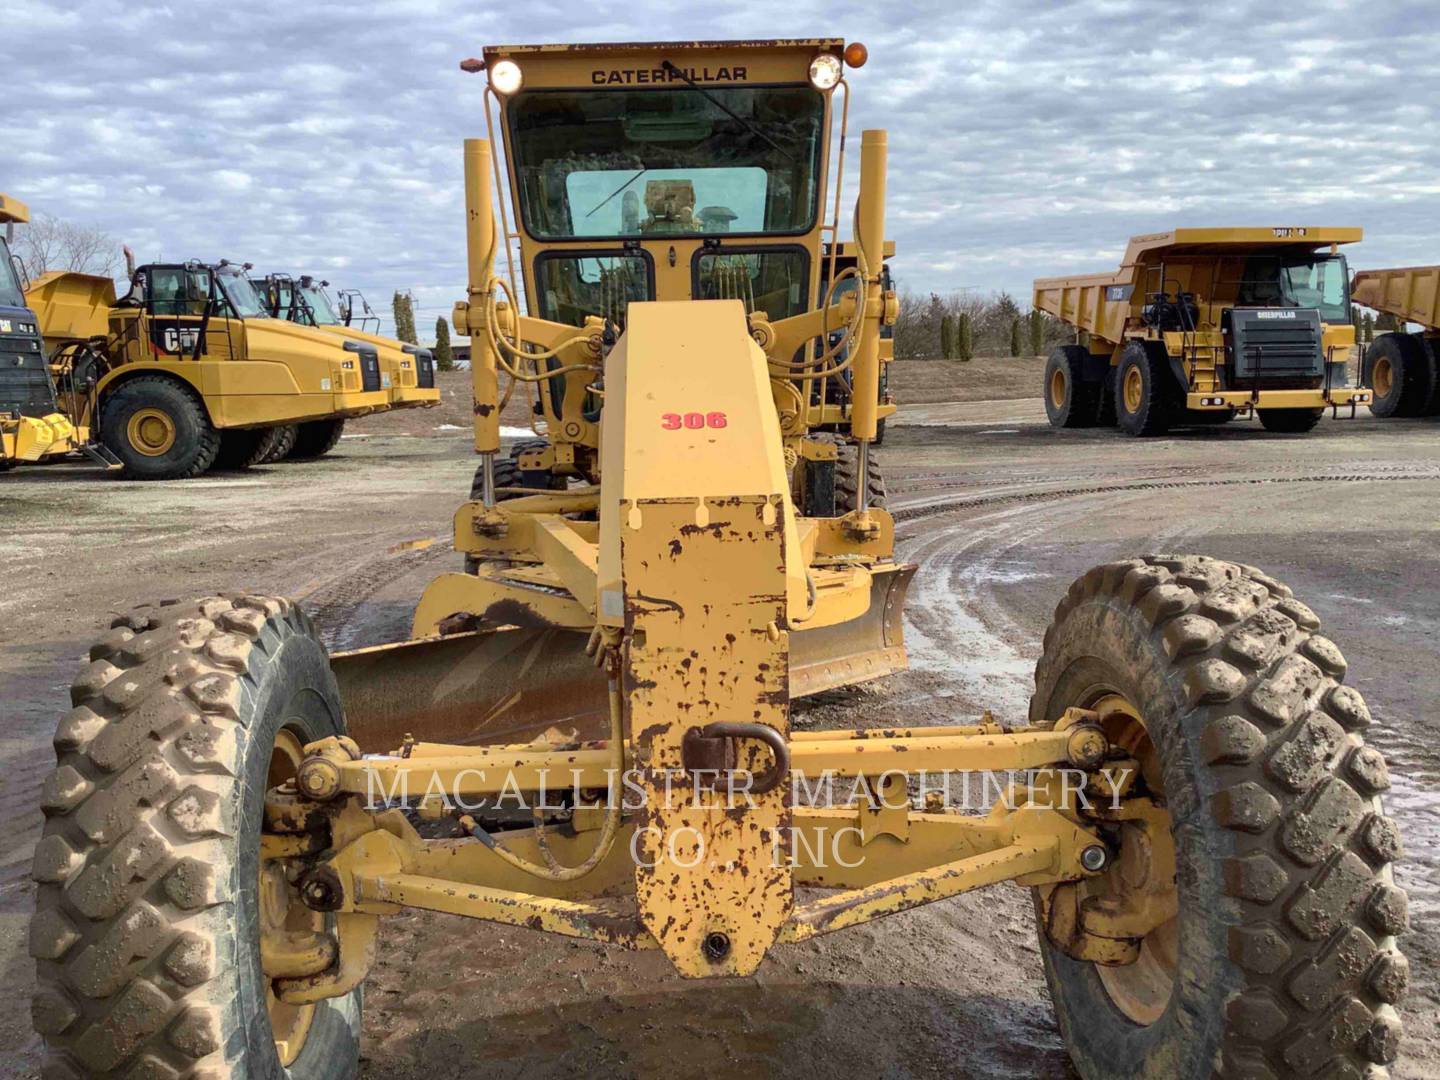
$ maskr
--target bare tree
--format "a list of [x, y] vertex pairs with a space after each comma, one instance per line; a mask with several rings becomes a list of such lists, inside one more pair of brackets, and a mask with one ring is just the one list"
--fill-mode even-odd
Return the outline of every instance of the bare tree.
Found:
[[121, 266], [121, 247], [114, 237], [96, 226], [66, 221], [44, 213], [34, 215], [29, 223], [17, 230], [15, 247], [30, 274], [35, 277], [48, 271], [73, 271], [111, 277]]

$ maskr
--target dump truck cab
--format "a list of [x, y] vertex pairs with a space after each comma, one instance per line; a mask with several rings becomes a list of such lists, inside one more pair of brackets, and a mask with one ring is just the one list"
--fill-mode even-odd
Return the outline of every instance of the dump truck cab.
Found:
[[274, 317], [321, 330], [345, 340], [371, 345], [378, 351], [383, 387], [388, 391], [392, 408], [407, 408], [439, 404], [439, 391], [435, 384], [435, 362], [432, 350], [347, 325], [326, 292], [330, 283], [309, 275], [294, 277], [284, 274], [269, 274], [258, 284], [263, 300]]
[[0, 307], [0, 471], [19, 463], [67, 454], [81, 445], [87, 437], [62, 413], [48, 367], [48, 358], [37, 319], [27, 302], [24, 289], [27, 277], [22, 261], [10, 249], [16, 226], [28, 223], [30, 214], [25, 204], [10, 196], [0, 194]]
[[270, 317], [243, 264], [190, 262], [151, 263], [131, 268], [129, 290], [118, 300], [110, 278], [69, 272], [47, 274], [36, 280], [28, 294], [48, 339], [63, 347], [71, 414], [100, 428], [101, 439], [132, 476], [165, 480], [197, 475], [214, 465], [229, 468], [255, 464], [268, 430], [288, 424], [315, 425], [316, 440], [335, 435], [345, 419], [388, 408], [390, 397], [381, 384], [378, 350], [366, 343], [338, 342], [332, 335]]
[[[505, 221], [514, 220], [518, 257], [504, 244], [509, 289], [523, 292], [527, 310], [542, 319], [582, 329], [594, 322], [613, 336], [625, 329], [629, 304], [648, 301], [739, 299], [756, 331], [822, 308], [822, 282], [841, 275], [835, 265], [840, 176], [831, 174], [831, 133], [840, 118], [828, 79], [832, 60], [837, 82], [842, 43], [831, 38], [774, 42], [685, 43], [672, 46], [489, 46], [473, 70], [502, 71], [517, 80], [508, 94], [490, 86], [510, 189]], [[577, 370], [538, 384], [532, 408], [551, 448], [528, 452], [522, 467], [531, 482], [545, 469], [593, 479], [598, 464], [597, 421], [600, 397]], [[798, 441], [812, 430], [845, 431], [850, 423], [849, 383], [839, 376], [820, 385], [802, 380], [775, 389], [787, 436]], [[817, 56], [827, 57], [820, 84], [811, 78]]]
[[1327, 408], [1334, 412], [1370, 401], [1370, 390], [1358, 384], [1347, 267], [1339, 246], [1362, 239], [1359, 228], [1282, 227], [1278, 228], [1186, 228], [1131, 238], [1118, 273], [1036, 280], [1034, 304], [1086, 333], [1089, 346], [1062, 346], [1052, 355], [1046, 376], [1046, 409], [1057, 427], [1116, 421], [1134, 433], [1156, 433], [1178, 424], [1222, 422], [1239, 415], [1255, 413], [1268, 428], [1285, 431], [1309, 430]]

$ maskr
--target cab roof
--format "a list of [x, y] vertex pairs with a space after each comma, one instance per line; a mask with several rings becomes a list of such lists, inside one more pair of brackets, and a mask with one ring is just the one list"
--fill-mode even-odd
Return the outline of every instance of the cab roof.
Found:
[[[501, 59], [510, 59], [522, 69], [525, 88], [606, 89], [654, 88], [691, 81], [711, 85], [784, 85], [807, 82], [810, 62], [819, 53], [832, 53], [843, 60], [844, 40], [837, 37], [794, 39], [517, 45], [491, 45], [483, 49], [483, 62], [487, 73]], [[678, 71], [663, 69], [663, 61], [670, 61]]]
[[1358, 227], [1343, 227], [1287, 226], [1283, 227], [1241, 227], [1179, 228], [1165, 232], [1139, 235], [1130, 239], [1122, 265], [1132, 265], [1149, 253], [1170, 257], [1206, 255], [1246, 254], [1277, 248], [1312, 251], [1335, 244], [1353, 243], [1363, 239], [1363, 229]]

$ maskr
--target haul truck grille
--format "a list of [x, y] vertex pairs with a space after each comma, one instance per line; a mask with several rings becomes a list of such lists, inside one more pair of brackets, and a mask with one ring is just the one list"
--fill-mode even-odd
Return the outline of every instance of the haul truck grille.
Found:
[[56, 412], [56, 404], [52, 387], [38, 340], [31, 338], [17, 338], [0, 343], [0, 414], [43, 417]]
[[374, 347], [347, 340], [345, 344], [345, 350], [357, 353], [359, 357], [362, 382], [362, 391], [367, 392], [378, 391], [382, 389], [382, 383], [378, 353]]
[[1223, 318], [1232, 383], [1243, 385], [1312, 387], [1324, 377], [1323, 327], [1318, 310], [1310, 309], [1280, 308], [1236, 308], [1225, 311]]

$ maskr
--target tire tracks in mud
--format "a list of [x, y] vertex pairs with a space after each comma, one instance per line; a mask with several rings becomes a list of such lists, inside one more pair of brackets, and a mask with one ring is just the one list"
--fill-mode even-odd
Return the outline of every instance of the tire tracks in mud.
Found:
[[1022, 483], [1019, 490], [981, 492], [973, 495], [939, 496], [929, 499], [910, 500], [904, 497], [916, 489], [922, 493], [928, 488], [945, 489], [974, 489], [978, 484], [973, 481], [911, 485], [908, 478], [897, 478], [900, 498], [890, 500], [897, 505], [890, 512], [897, 523], [986, 506], [1057, 500], [1088, 495], [1102, 495], [1120, 492], [1144, 492], [1232, 486], [1259, 486], [1275, 484], [1315, 483], [1378, 482], [1414, 480], [1440, 480], [1440, 467], [1395, 466], [1336, 472], [1310, 472], [1297, 475], [1255, 475], [1186, 480], [1182, 479], [1119, 480], [1115, 483], [1093, 483], [1080, 486], [1025, 490]]

